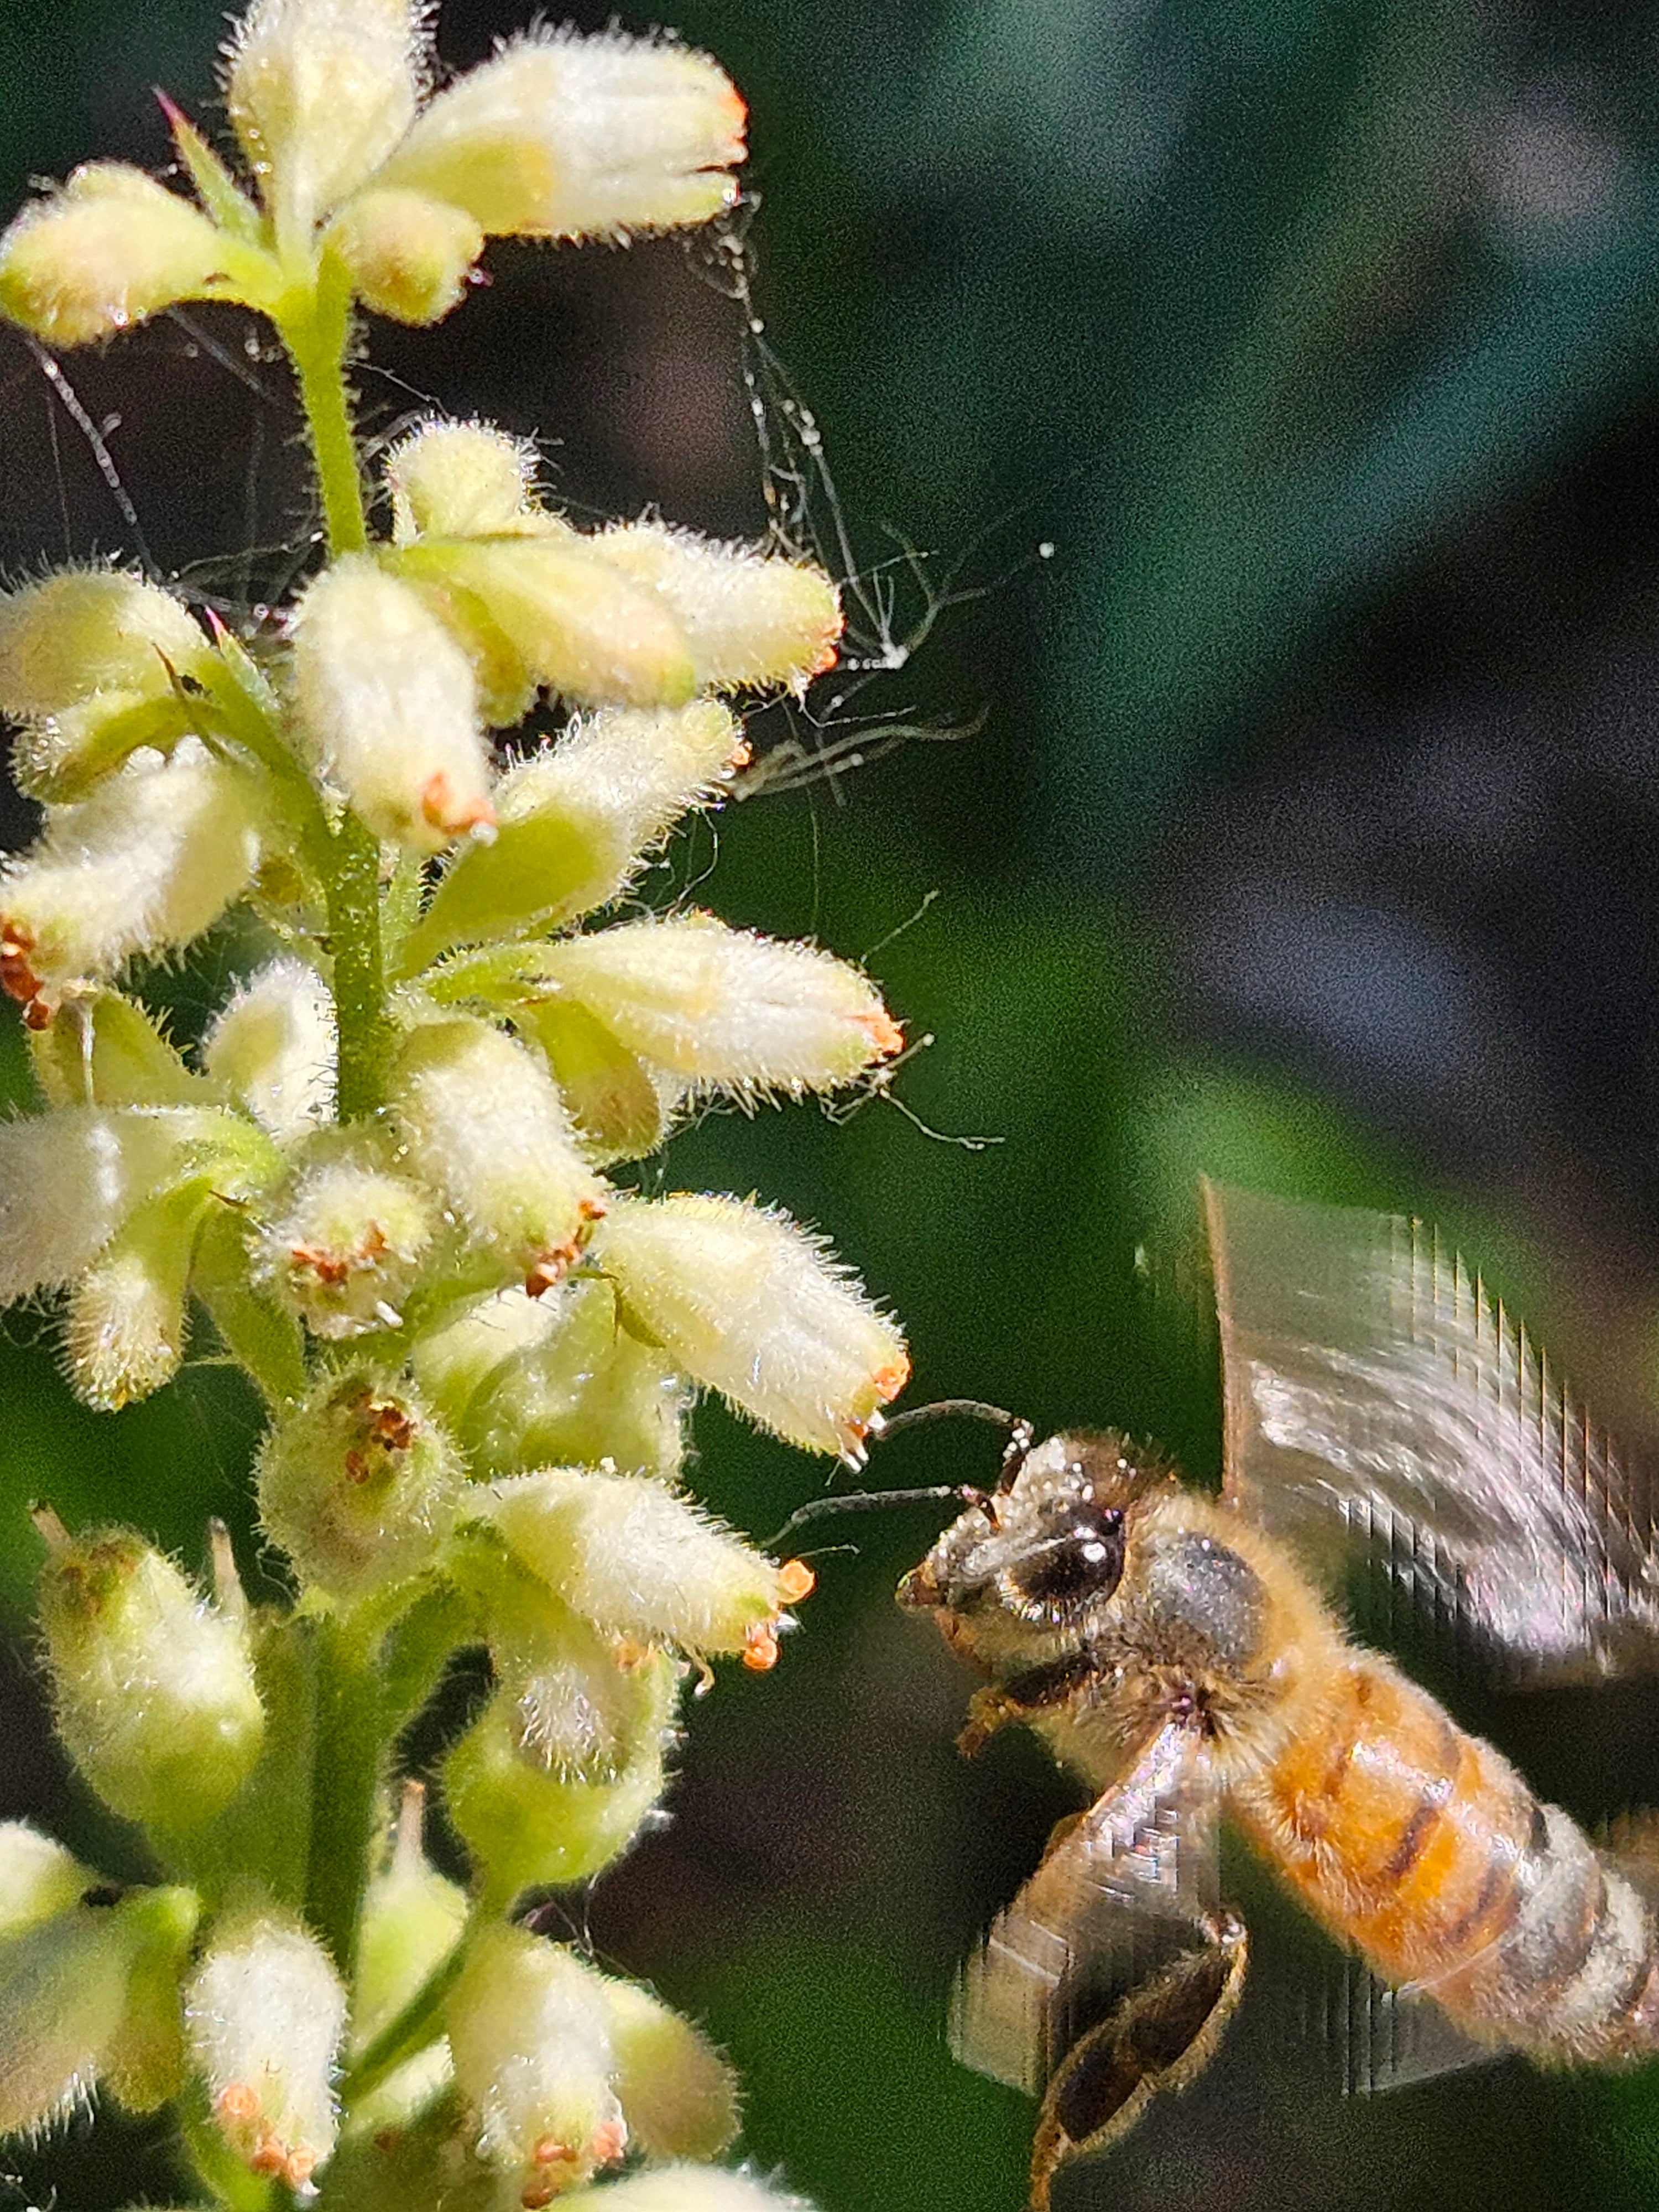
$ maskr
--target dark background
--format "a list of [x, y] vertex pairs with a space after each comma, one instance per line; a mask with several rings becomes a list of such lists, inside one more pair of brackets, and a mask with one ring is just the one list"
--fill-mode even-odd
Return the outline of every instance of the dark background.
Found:
[[[729, 258], [672, 239], [626, 252], [492, 248], [492, 282], [436, 333], [371, 330], [365, 417], [386, 431], [425, 401], [543, 435], [562, 499], [750, 533], [775, 510], [852, 586], [854, 665], [805, 720], [769, 718], [772, 785], [696, 834], [662, 877], [732, 918], [866, 956], [924, 1051], [845, 1126], [811, 1111], [710, 1118], [675, 1145], [670, 1183], [762, 1190], [823, 1227], [912, 1331], [915, 1397], [971, 1391], [1052, 1423], [1109, 1423], [1160, 1437], [1203, 1480], [1218, 1468], [1213, 1352], [1194, 1212], [1198, 1172], [1437, 1214], [1489, 1268], [1607, 1413], [1651, 1441], [1659, 1291], [1655, 887], [1659, 856], [1659, 14], [1641, 5], [1459, 0], [821, 0], [811, 8], [714, 0], [678, 11], [753, 103], [752, 339]], [[857, 1524], [772, 1679], [729, 1675], [692, 1711], [672, 1822], [574, 1909], [602, 1950], [708, 2020], [750, 2084], [748, 2150], [832, 2212], [1014, 2212], [1031, 2111], [951, 2063], [941, 2030], [951, 1969], [1071, 1801], [1030, 1746], [1000, 1739], [970, 1768], [951, 1748], [967, 1686], [890, 1595], [938, 1522], [915, 1509]], [[1276, 2027], [1322, 1954], [1257, 1871], [1236, 1879], [1255, 1936], [1256, 1989], [1212, 2072], [1066, 2193], [1066, 2209], [1650, 2205], [1659, 2181], [1659, 2082], [1539, 2077], [1513, 2063], [1373, 2101], [1336, 2099], [1318, 2047]], [[77, 1413], [52, 1372], [49, 1325], [15, 1315], [0, 1345], [0, 1583], [21, 1652], [1, 1692], [0, 1809], [55, 1821], [113, 1874], [125, 1845], [64, 1784], [27, 1679], [28, 1497], [141, 1522], [191, 1553], [210, 1510], [248, 1526], [243, 1474], [258, 1417], [234, 1376], [198, 1365], [154, 1404], [103, 1420]], [[286, 380], [242, 318], [201, 314], [65, 363], [157, 566], [232, 604], [277, 594], [311, 526]], [[132, 8], [0, 5], [0, 153], [6, 199], [94, 154], [165, 161], [151, 83], [205, 111], [220, 17], [199, 0]], [[78, 430], [16, 338], [0, 336], [0, 556], [9, 572], [139, 543]], [[1455, 1685], [1454, 1703], [1586, 1820], [1659, 1795], [1659, 1709], [1646, 1689], [1489, 1703]], [[86, 2209], [167, 2191], [163, 2142], [103, 2126], [13, 2157], [24, 2200]], [[698, 1416], [703, 1494], [761, 1534], [823, 1483], [825, 1470], [708, 1408]], [[894, 1485], [984, 1474], [994, 1441], [944, 1429], [892, 1444], [872, 1474]], [[513, 21], [500, 8], [459, 6], [442, 23], [445, 57], [465, 65]], [[238, 954], [228, 939], [166, 986], [188, 1015]], [[832, 769], [912, 723], [923, 732], [872, 765]], [[793, 387], [829, 459], [805, 470]]]

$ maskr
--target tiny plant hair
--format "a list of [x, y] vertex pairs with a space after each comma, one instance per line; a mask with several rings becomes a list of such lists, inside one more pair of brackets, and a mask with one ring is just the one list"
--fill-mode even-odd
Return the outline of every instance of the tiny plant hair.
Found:
[[[346, 370], [369, 317], [430, 325], [461, 303], [489, 236], [605, 240], [708, 222], [733, 203], [745, 112], [717, 64], [671, 40], [536, 28], [439, 90], [426, 9], [401, 0], [258, 0], [227, 49], [229, 156], [167, 102], [179, 182], [94, 161], [27, 206], [0, 239], [0, 308], [49, 359], [187, 301], [232, 301], [264, 318], [293, 365], [325, 526], [325, 555], [288, 604], [241, 631], [119, 562], [68, 567], [0, 594], [0, 696], [21, 783], [45, 808], [38, 842], [0, 870], [0, 983], [27, 1025], [39, 1109], [0, 1127], [0, 1299], [55, 1298], [71, 1387], [110, 1412], [167, 1386], [195, 1331], [246, 1370], [268, 1416], [255, 1467], [259, 1522], [290, 1583], [286, 1602], [251, 1605], [223, 1528], [210, 1531], [210, 1586], [126, 1526], [66, 1527], [47, 1499], [9, 1540], [40, 1542], [40, 1626], [59, 1734], [87, 1784], [141, 1835], [154, 1880], [123, 1889], [26, 1823], [0, 1825], [0, 2136], [37, 2133], [94, 2100], [174, 2117], [184, 2193], [244, 2212], [305, 2200], [354, 2212], [509, 2212], [596, 2189], [607, 2212], [764, 2212], [794, 2201], [722, 2159], [737, 2134], [736, 2084], [699, 2029], [526, 1916], [538, 1893], [591, 1879], [624, 1850], [661, 1799], [684, 1684], [722, 1656], [766, 1671], [812, 1574], [721, 1526], [682, 1484], [690, 1403], [708, 1389], [799, 1449], [853, 1460], [908, 1370], [901, 1333], [806, 1228], [753, 1199], [699, 1191], [647, 1198], [617, 1180], [702, 1099], [795, 1097], [880, 1082], [902, 1035], [865, 974], [822, 951], [730, 928], [702, 911], [611, 913], [678, 826], [720, 804], [745, 760], [744, 702], [803, 692], [836, 659], [843, 618], [830, 575], [789, 550], [712, 543], [655, 519], [579, 529], [541, 494], [533, 449], [480, 421], [422, 420], [368, 471]], [[181, 951], [236, 907], [265, 947], [187, 1054], [124, 981], [135, 960]], [[453, 1881], [428, 1857], [426, 1778], [398, 1772], [394, 1748], [463, 1646], [487, 1651], [493, 1686], [434, 1777], [468, 1878]]]

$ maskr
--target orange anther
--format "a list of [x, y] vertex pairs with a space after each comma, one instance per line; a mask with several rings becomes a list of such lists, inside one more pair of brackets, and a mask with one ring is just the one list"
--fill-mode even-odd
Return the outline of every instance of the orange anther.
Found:
[[249, 2162], [253, 2171], [258, 2173], [274, 2176], [286, 2176], [288, 2163], [288, 2153], [274, 2135], [267, 2135], [258, 2144]]
[[884, 1007], [873, 1012], [858, 1017], [857, 1024], [864, 1032], [878, 1054], [885, 1058], [896, 1054], [902, 1048], [904, 1037], [902, 1027]]
[[562, 2163], [574, 2163], [579, 2156], [576, 2148], [562, 2139], [548, 2134], [538, 2139], [532, 2149], [532, 2163], [544, 2167]]
[[609, 2164], [622, 2157], [627, 2146], [628, 2134], [625, 2124], [620, 2117], [602, 2123], [596, 2128], [590, 2142], [590, 2155], [596, 2165]]
[[456, 835], [478, 827], [494, 825], [494, 811], [487, 799], [480, 797], [458, 807], [451, 780], [441, 769], [429, 777], [421, 788], [421, 811], [425, 820], [434, 828]]
[[558, 2192], [556, 2183], [550, 2177], [541, 2176], [528, 2183], [521, 2191], [520, 2202], [525, 2212], [542, 2212]]
[[890, 1364], [878, 1370], [872, 1379], [878, 1401], [884, 1404], [890, 1401], [903, 1389], [910, 1376], [910, 1364], [907, 1356], [902, 1354]]
[[290, 1261], [295, 1267], [306, 1269], [316, 1275], [319, 1281], [331, 1286], [337, 1286], [347, 1279], [353, 1262], [350, 1258], [313, 1245], [297, 1244], [290, 1248]]
[[347, 1480], [353, 1484], [361, 1484], [368, 1480], [369, 1471], [368, 1462], [363, 1453], [355, 1449], [348, 1449], [343, 1457], [343, 1471]]
[[794, 1603], [811, 1595], [816, 1585], [816, 1574], [805, 1562], [797, 1558], [783, 1562], [778, 1571], [778, 1589], [785, 1602]]
[[750, 1627], [746, 1632], [742, 1656], [744, 1667], [751, 1671], [759, 1672], [769, 1671], [776, 1663], [779, 1656], [779, 1647], [775, 1633], [770, 1623], [761, 1623]]
[[307, 2144], [296, 2147], [289, 2154], [286, 2162], [285, 2177], [290, 2186], [295, 2189], [304, 2189], [318, 2163], [318, 2153]]
[[258, 2096], [250, 2085], [240, 2081], [228, 2084], [218, 2094], [215, 2101], [215, 2111], [221, 2118], [235, 2122], [246, 2122], [254, 2118], [260, 2109]]

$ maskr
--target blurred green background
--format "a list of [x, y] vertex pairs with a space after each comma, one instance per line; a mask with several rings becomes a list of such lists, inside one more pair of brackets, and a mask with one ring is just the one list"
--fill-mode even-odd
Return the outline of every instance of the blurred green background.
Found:
[[[1214, 1352], [1194, 1202], [1198, 1173], [1437, 1214], [1480, 1257], [1607, 1413], [1653, 1444], [1659, 1239], [1659, 18], [1608, 0], [697, 0], [677, 22], [724, 59], [753, 103], [752, 332], [729, 258], [670, 240], [620, 252], [495, 249], [492, 283], [435, 334], [372, 331], [367, 415], [386, 431], [428, 401], [541, 434], [570, 504], [757, 532], [774, 507], [851, 584], [854, 665], [808, 722], [772, 719], [760, 734], [799, 763], [675, 853], [659, 888], [869, 959], [918, 1041], [890, 1106], [709, 1118], [676, 1143], [667, 1181], [765, 1193], [821, 1225], [911, 1328], [916, 1386], [1156, 1436], [1206, 1480], [1218, 1460]], [[728, 1677], [693, 1710], [670, 1823], [570, 1912], [601, 1951], [706, 2017], [749, 2081], [748, 2152], [834, 2212], [1015, 2212], [1031, 2110], [952, 2066], [941, 2030], [952, 1969], [1071, 1800], [1030, 1745], [1000, 1739], [970, 1768], [951, 1749], [967, 1685], [890, 1595], [938, 1523], [915, 1508], [849, 1526], [775, 1677]], [[1065, 2192], [1064, 2209], [1650, 2206], [1659, 2191], [1659, 2081], [1542, 2078], [1511, 2063], [1384, 2099], [1343, 2102], [1282, 2018], [1322, 1952], [1259, 1871], [1238, 1867], [1257, 1960], [1254, 1992], [1211, 2074]], [[202, 315], [68, 364], [121, 491], [18, 343], [0, 337], [0, 555], [11, 575], [66, 553], [139, 550], [225, 601], [276, 593], [310, 528], [286, 383], [240, 319]], [[0, 1809], [57, 1823], [113, 1875], [125, 1846], [65, 1784], [28, 1672], [27, 1498], [137, 1520], [192, 1554], [210, 1510], [248, 1530], [243, 1477], [258, 1417], [232, 1376], [198, 1366], [150, 1406], [102, 1420], [76, 1413], [52, 1371], [50, 1318], [12, 1315], [0, 1342], [0, 1593], [15, 1631], [0, 1698]], [[0, 155], [7, 199], [94, 153], [165, 160], [149, 85], [210, 105], [216, 6], [0, 0]], [[1452, 1702], [1586, 1820], [1659, 1796], [1659, 1704], [1650, 1688], [1492, 1703], [1455, 1684]], [[19, 2202], [83, 2212], [167, 2191], [164, 2142], [104, 2124], [7, 2155]], [[702, 1490], [760, 1534], [824, 1484], [823, 1468], [701, 1412]], [[872, 1472], [884, 1485], [981, 1476], [995, 1441], [942, 1428], [893, 1443]], [[465, 64], [514, 19], [477, 0], [446, 14], [444, 53]], [[229, 939], [165, 988], [188, 1011], [237, 958]], [[832, 767], [908, 724], [925, 732], [871, 766]]]

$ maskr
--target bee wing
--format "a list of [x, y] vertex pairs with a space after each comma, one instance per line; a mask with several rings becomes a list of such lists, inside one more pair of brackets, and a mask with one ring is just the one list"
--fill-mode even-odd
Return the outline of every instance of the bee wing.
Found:
[[1504, 2047], [1479, 2042], [1455, 2026], [1425, 1990], [1393, 1988], [1376, 1976], [1354, 1954], [1344, 1954], [1328, 1962], [1322, 1972], [1306, 1972], [1296, 1980], [1294, 2014], [1276, 2023], [1281, 2051], [1288, 2040], [1316, 2054], [1322, 2074], [1346, 2094], [1369, 2094], [1427, 2081], [1449, 2072], [1494, 2063], [1509, 2055]]
[[1218, 1906], [1217, 1788], [1205, 1739], [1188, 1723], [1169, 1723], [1152, 1738], [1121, 1779], [1076, 1821], [1058, 1830], [1040, 1867], [996, 1922], [960, 1978], [950, 2026], [952, 2047], [962, 2063], [1012, 2087], [1036, 2095], [1079, 2038], [1127, 1991], [1139, 1986], [1213, 1920]]
[[1659, 1665], [1651, 1482], [1592, 1425], [1525, 1335], [1433, 1231], [1401, 1218], [1206, 1187], [1224, 1355], [1227, 1495], [1333, 1577], [1356, 1552], [1386, 1567], [1396, 1584], [1512, 1673], [1536, 1680], [1594, 1676]]

